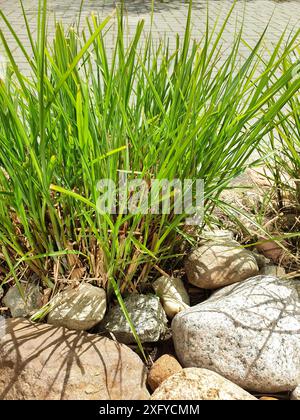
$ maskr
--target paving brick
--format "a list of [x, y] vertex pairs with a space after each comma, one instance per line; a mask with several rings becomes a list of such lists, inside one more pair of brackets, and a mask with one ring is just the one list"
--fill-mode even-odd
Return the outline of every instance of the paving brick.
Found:
[[[255, 45], [265, 28], [269, 24], [265, 42], [267, 47], [270, 47], [278, 41], [282, 32], [287, 26], [291, 31], [300, 27], [300, 0], [281, 1], [265, 0], [239, 0], [229, 20], [229, 24], [222, 38], [225, 52], [232, 42], [236, 25], [236, 21], [241, 22], [244, 16], [244, 37], [251, 45]], [[183, 0], [168, 0], [162, 1], [156, 0], [155, 4], [154, 17], [153, 38], [157, 40], [165, 35], [171, 38], [170, 45], [173, 46], [176, 33], [183, 37], [188, 6], [187, 2]], [[219, 15], [221, 23], [232, 6], [232, 0], [204, 0], [193, 0], [193, 22], [192, 37], [199, 40], [205, 31], [206, 13], [208, 4], [210, 16], [209, 23], [212, 28], [216, 19]], [[53, 36], [54, 32], [54, 18], [68, 25], [73, 23], [78, 16], [81, 0], [48, 0], [49, 20], [49, 34]], [[140, 18], [146, 19], [145, 30], [149, 30], [151, 11], [151, 0], [125, 0], [125, 7], [129, 25], [129, 34], [133, 35], [135, 26]], [[26, 40], [26, 29], [22, 19], [22, 12], [18, 3], [11, 0], [1, 0], [0, 4], [1, 10], [9, 19], [15, 31], [29, 49], [29, 44]], [[88, 15], [94, 12], [102, 19], [115, 10], [117, 1], [107, 0], [85, 0], [82, 12], [82, 25]], [[37, 0], [23, 0], [24, 7], [29, 18], [30, 25], [36, 30], [35, 19], [37, 15]], [[9, 33], [3, 22], [0, 22], [0, 26], [4, 33], [12, 50], [16, 50], [16, 42]], [[108, 47], [113, 45], [116, 35], [116, 26], [114, 23], [106, 37], [106, 43]], [[26, 65], [19, 55], [15, 54], [22, 70], [26, 71]], [[242, 48], [240, 53], [242, 57], [248, 50]], [[4, 51], [0, 43], [0, 53]]]

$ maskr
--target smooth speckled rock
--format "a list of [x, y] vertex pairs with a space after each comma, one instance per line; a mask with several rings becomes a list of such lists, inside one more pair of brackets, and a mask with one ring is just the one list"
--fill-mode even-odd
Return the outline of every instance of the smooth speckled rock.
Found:
[[149, 394], [146, 388], [146, 368], [137, 354], [127, 347], [107, 338], [45, 324], [35, 324], [19, 319], [8, 319], [0, 329], [5, 333], [0, 336], [0, 400], [123, 400], [149, 399]]
[[48, 315], [47, 322], [50, 324], [76, 330], [89, 330], [100, 322], [101, 322], [104, 317], [106, 310], [106, 292], [101, 288], [85, 283], [81, 283], [79, 287], [66, 289], [61, 293], [55, 296], [50, 304], [52, 308]]
[[256, 400], [256, 398], [238, 386], [214, 372], [205, 369], [197, 368], [187, 368], [178, 373], [174, 374], [161, 384], [159, 388], [151, 395], [151, 400]]
[[153, 287], [156, 293], [159, 298], [166, 313], [169, 318], [173, 318], [176, 314], [189, 307], [190, 303], [189, 295], [188, 294], [181, 279], [177, 278], [162, 276], [153, 283]]
[[[134, 325], [141, 342], [156, 342], [163, 338], [167, 332], [167, 318], [162, 306], [158, 297], [154, 295], [143, 295], [133, 294], [125, 298], [124, 302], [130, 317]], [[99, 326], [99, 330], [101, 331], [105, 330], [111, 332], [116, 338], [118, 341], [127, 344], [136, 342], [129, 324], [126, 319], [119, 305], [112, 307], [107, 315]]]
[[257, 276], [241, 283], [228, 286], [216, 292], [207, 301], [178, 314], [173, 320], [172, 324], [173, 338], [177, 355], [180, 361], [184, 367], [196, 366], [210, 369], [218, 373], [244, 388], [252, 391], [268, 393], [294, 390], [300, 382], [300, 282], [293, 280], [283, 280], [275, 277], [263, 276]]
[[198, 248], [193, 251], [187, 258], [185, 262], [185, 269], [189, 282], [195, 286], [206, 289], [217, 289], [224, 286], [242, 281], [250, 277], [258, 274], [259, 270], [255, 257], [251, 252], [244, 248], [236, 241], [228, 239], [223, 239], [219, 240], [209, 240], [205, 242]]

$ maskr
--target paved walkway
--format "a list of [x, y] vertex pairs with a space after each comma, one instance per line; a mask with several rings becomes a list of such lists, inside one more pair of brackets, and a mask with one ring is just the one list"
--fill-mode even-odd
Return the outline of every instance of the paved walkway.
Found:
[[[270, 20], [270, 22], [266, 37], [267, 48], [278, 40], [283, 30], [288, 27], [289, 31], [300, 26], [300, 0], [239, 0], [223, 38], [225, 51], [231, 43], [236, 29], [236, 21], [241, 22], [245, 9], [244, 37], [249, 44], [254, 45]], [[154, 38], [159, 38], [165, 34], [171, 39], [171, 46], [175, 44], [175, 33], [184, 34], [185, 20], [187, 13], [187, 3], [181, 0], [156, 1], [153, 34]], [[66, 24], [72, 24], [78, 15], [81, 0], [48, 0], [49, 18], [48, 32], [50, 37], [54, 34], [54, 14], [57, 20], [61, 20]], [[150, 26], [151, 0], [129, 0], [125, 1], [128, 19], [128, 27], [129, 37], [139, 19], [145, 19], [146, 30]], [[0, 0], [0, 8], [9, 19], [24, 44], [30, 49], [18, 0]], [[92, 11], [97, 13], [103, 18], [112, 12], [115, 7], [116, 1], [94, 0], [85, 0], [82, 12], [82, 23]], [[207, 0], [194, 0], [193, 25], [193, 37], [200, 39], [205, 27]], [[210, 16], [210, 22], [212, 26], [216, 16], [225, 17], [232, 5], [232, 0], [209, 0]], [[26, 70], [26, 63], [14, 40], [5, 27], [4, 23], [0, 20], [0, 27], [5, 34], [15, 58], [22, 70]], [[36, 34], [36, 20], [38, 0], [23, 0], [24, 6], [28, 16], [31, 27]], [[116, 24], [112, 23], [106, 42], [108, 48], [112, 48], [116, 33]]]

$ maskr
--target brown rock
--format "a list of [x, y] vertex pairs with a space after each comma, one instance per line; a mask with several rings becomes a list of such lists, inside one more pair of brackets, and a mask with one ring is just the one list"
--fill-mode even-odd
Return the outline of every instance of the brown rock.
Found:
[[115, 342], [107, 338], [69, 330], [45, 324], [35, 324], [19, 319], [12, 319], [0, 324], [0, 400], [6, 399], [29, 400], [51, 400], [55, 399], [64, 400], [113, 400], [117, 399], [124, 400], [147, 399], [149, 395], [145, 385], [146, 379], [145, 367], [139, 357], [126, 346]]
[[168, 378], [174, 374], [181, 371], [182, 367], [175, 357], [169, 354], [165, 354], [158, 359], [152, 366], [149, 372], [148, 377], [148, 383], [153, 392]]
[[277, 263], [281, 261], [284, 255], [284, 251], [280, 245], [273, 241], [267, 241], [263, 238], [260, 238], [260, 241], [263, 241], [256, 246], [257, 250], [262, 253], [267, 258], [271, 260], [275, 263]]

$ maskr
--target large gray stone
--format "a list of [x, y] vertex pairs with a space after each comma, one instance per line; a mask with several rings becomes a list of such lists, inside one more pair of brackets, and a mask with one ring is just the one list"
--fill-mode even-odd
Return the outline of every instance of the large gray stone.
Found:
[[5, 320], [5, 327], [0, 329], [5, 330], [4, 335], [0, 336], [0, 399], [27, 400], [31, 399], [38, 400], [126, 400], [147, 399], [149, 395], [146, 388], [146, 369], [138, 355], [127, 347], [107, 338], [45, 324], [32, 324], [27, 321], [15, 319]]
[[194, 368], [186, 368], [166, 379], [155, 391], [151, 396], [151, 400], [256, 400], [256, 398], [235, 384], [216, 373], [206, 369]]
[[24, 295], [25, 301], [22, 297], [17, 286], [14, 286], [9, 289], [6, 294], [2, 300], [3, 304], [8, 307], [11, 313], [12, 317], [26, 317], [39, 309], [42, 305], [42, 294], [40, 293], [39, 286], [34, 284], [29, 284], [24, 290]]
[[101, 322], [104, 317], [106, 310], [106, 292], [101, 288], [86, 283], [82, 283], [76, 288], [70, 288], [55, 296], [51, 303], [51, 310], [48, 315], [47, 322], [52, 325], [61, 326], [71, 329], [78, 330], [89, 330], [100, 322]]
[[188, 367], [194, 366], [210, 369], [220, 374], [245, 389], [260, 392], [269, 392], [292, 391], [300, 382], [300, 281], [291, 281], [265, 276], [258, 276], [240, 283], [226, 287], [216, 292], [205, 302], [178, 314], [173, 320], [172, 327], [176, 353], [183, 366]]
[[195, 286], [206, 289], [217, 289], [224, 286], [242, 281], [250, 277], [258, 274], [259, 270], [255, 257], [251, 252], [244, 248], [237, 242], [226, 237], [213, 240], [206, 241], [198, 248], [193, 251], [187, 258], [185, 262], [185, 269], [189, 282]]
[[[153, 295], [141, 295], [133, 294], [124, 299], [124, 302], [130, 317], [134, 325], [141, 342], [155, 342], [164, 337], [167, 331], [167, 320], [166, 315], [160, 302], [158, 297]], [[118, 304], [110, 310], [108, 314], [100, 325], [100, 330], [106, 330], [112, 332], [118, 341], [125, 343], [136, 343], [129, 324], [125, 318], [122, 310]]]

